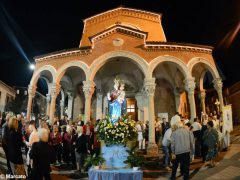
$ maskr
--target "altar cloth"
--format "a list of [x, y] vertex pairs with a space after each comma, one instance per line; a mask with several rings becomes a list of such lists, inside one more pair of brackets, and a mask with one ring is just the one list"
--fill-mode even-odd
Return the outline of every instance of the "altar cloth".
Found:
[[101, 169], [97, 170], [92, 168], [90, 168], [88, 172], [89, 180], [142, 180], [143, 178], [143, 172], [140, 170], [135, 171], [131, 169], [116, 169], [118, 170], [112, 169]]

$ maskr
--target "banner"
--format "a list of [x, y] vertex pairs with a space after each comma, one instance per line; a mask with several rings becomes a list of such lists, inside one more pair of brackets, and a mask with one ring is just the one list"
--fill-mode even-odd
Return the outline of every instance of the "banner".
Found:
[[232, 113], [232, 107], [231, 105], [227, 105], [223, 107], [223, 127], [222, 132], [224, 135], [226, 131], [231, 132], [233, 129]]

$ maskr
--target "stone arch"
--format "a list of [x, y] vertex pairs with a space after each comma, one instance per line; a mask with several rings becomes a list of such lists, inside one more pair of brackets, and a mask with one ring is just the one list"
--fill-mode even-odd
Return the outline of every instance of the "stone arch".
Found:
[[190, 72], [191, 77], [192, 75], [192, 71], [195, 65], [196, 66], [198, 64], [204, 64], [206, 68], [212, 75], [214, 79], [220, 78], [219, 74], [215, 65], [211, 64], [208, 60], [200, 57], [195, 57], [191, 59], [190, 60], [187, 65], [188, 68]]
[[180, 59], [176, 57], [167, 55], [163, 55], [165, 56], [159, 56], [153, 59], [150, 63], [150, 71], [151, 77], [156, 67], [161, 63], [165, 62], [169, 62], [173, 63], [177, 66], [184, 76], [186, 78], [190, 77], [189, 76], [189, 72], [186, 64]]
[[143, 73], [145, 77], [149, 77], [148, 68], [148, 64], [145, 59], [144, 59], [138, 55], [134, 53], [127, 51], [113, 51], [106, 53], [102, 55], [96, 59], [94, 61], [91, 65], [90, 68], [90, 80], [94, 80], [94, 78], [99, 69], [105, 64], [107, 63], [110, 58], [117, 57], [125, 57], [130, 59], [140, 68]]
[[81, 61], [72, 61], [67, 63], [66, 63], [61, 66], [57, 71], [56, 79], [56, 83], [60, 83], [60, 82], [66, 71], [69, 67], [79, 67], [82, 71], [83, 69], [84, 74], [86, 78], [86, 80], [88, 79], [89, 75], [89, 69], [88, 65]]
[[199, 91], [204, 90], [203, 84], [204, 78], [208, 70], [204, 70], [201, 74], [199, 80], [199, 90], [201, 90]]
[[[32, 77], [30, 84], [30, 86], [36, 86], [36, 84], [41, 75], [41, 73], [43, 73], [45, 71], [51, 72], [50, 73], [52, 77], [52, 82], [55, 82], [56, 78], [56, 70], [53, 66], [49, 65], [44, 65], [46, 66], [41, 67], [35, 71]], [[48, 78], [47, 82], [48, 84], [51, 83]], [[47, 79], [46, 77], [45, 79]]]

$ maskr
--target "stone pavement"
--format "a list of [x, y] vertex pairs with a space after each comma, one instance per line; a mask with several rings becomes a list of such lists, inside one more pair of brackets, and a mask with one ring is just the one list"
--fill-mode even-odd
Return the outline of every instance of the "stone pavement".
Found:
[[[209, 168], [203, 167], [203, 164], [200, 159], [195, 159], [193, 163], [191, 164], [190, 169], [190, 176], [192, 180], [215, 180], [213, 179], [222, 180], [240, 180], [240, 131], [239, 127], [233, 131], [231, 139], [231, 145], [228, 151], [219, 153], [217, 160], [217, 165], [213, 168]], [[146, 164], [144, 168], [144, 180], [162, 180], [169, 179], [171, 172], [167, 172], [167, 171], [163, 169], [161, 161], [159, 157], [146, 157]], [[59, 167], [53, 167], [52, 175], [52, 179], [55, 180], [78, 179], [88, 179], [86, 174], [80, 174], [73, 170], [67, 168]], [[1, 147], [0, 150], [0, 174], [4, 174], [7, 172], [6, 161], [4, 153]], [[179, 170], [177, 174], [177, 179], [182, 179]]]

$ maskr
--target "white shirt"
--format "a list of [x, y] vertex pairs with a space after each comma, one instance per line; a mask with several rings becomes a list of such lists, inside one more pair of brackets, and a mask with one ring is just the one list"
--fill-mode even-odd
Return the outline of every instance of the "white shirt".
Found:
[[178, 125], [178, 124], [181, 120], [180, 116], [176, 114], [176, 115], [171, 118], [171, 123], [170, 121], [171, 126], [174, 125]]
[[138, 140], [143, 140], [143, 131], [142, 133], [143, 130], [140, 124], [137, 124]]
[[192, 127], [194, 128], [191, 130], [196, 131], [201, 130], [202, 127], [200, 123], [198, 122], [193, 122]]
[[164, 135], [162, 142], [162, 145], [165, 146], [169, 146], [171, 141], [171, 139], [172, 129], [171, 128], [167, 129], [167, 130]]

